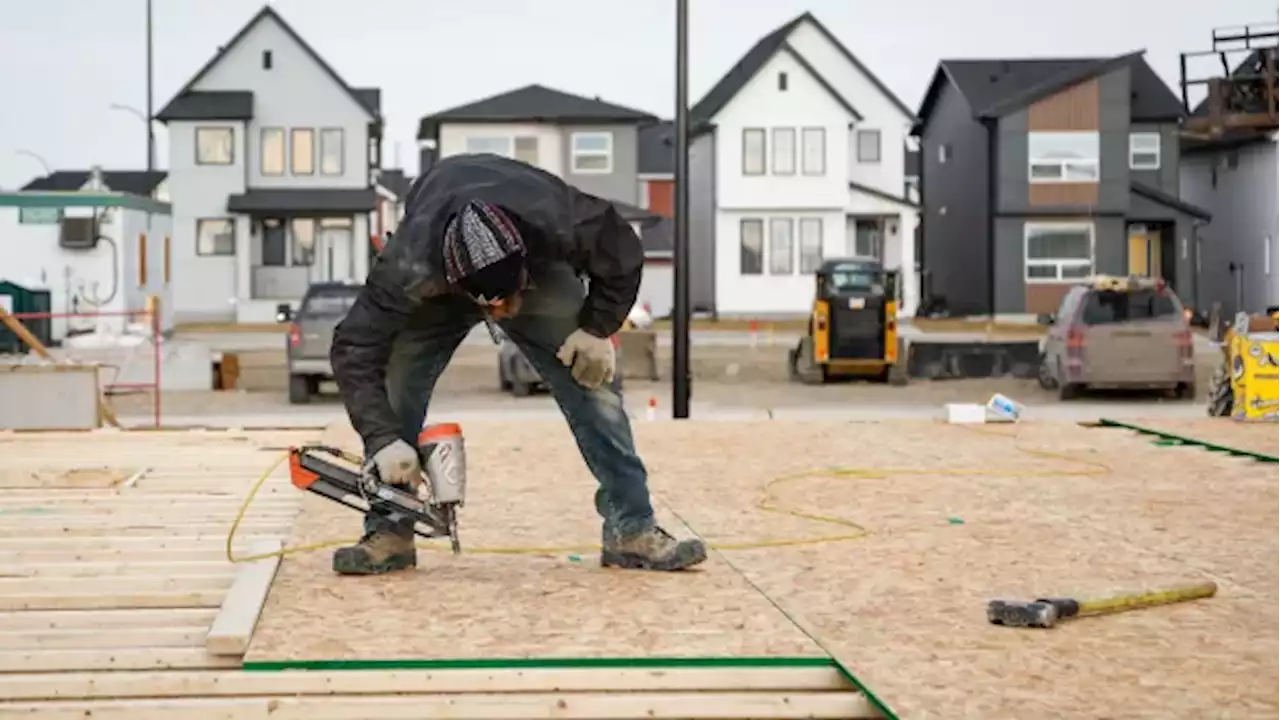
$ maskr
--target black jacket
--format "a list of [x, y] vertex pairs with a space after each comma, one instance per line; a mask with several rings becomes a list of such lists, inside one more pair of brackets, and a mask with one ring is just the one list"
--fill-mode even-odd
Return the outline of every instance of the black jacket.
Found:
[[608, 337], [621, 327], [636, 300], [642, 273], [643, 249], [639, 238], [610, 202], [577, 190], [553, 175], [523, 163], [493, 155], [459, 155], [442, 160], [415, 181], [408, 192], [404, 216], [397, 231], [380, 252], [352, 308], [336, 328], [330, 354], [333, 370], [347, 412], [369, 455], [400, 437], [400, 424], [391, 407], [385, 386], [386, 368], [394, 338], [423, 299], [454, 292], [444, 280], [442, 240], [449, 217], [471, 199], [482, 199], [503, 209], [519, 229], [527, 247], [529, 267], [536, 278], [540, 264], [565, 261], [590, 281], [578, 325], [595, 336]]

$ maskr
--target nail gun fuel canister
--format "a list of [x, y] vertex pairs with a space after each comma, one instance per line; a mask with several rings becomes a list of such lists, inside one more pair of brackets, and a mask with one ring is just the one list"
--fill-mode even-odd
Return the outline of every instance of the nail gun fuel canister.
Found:
[[466, 465], [464, 441], [460, 425], [452, 423], [428, 424], [419, 434], [418, 443], [423, 462], [423, 466], [431, 491], [433, 505], [462, 504], [465, 496]]

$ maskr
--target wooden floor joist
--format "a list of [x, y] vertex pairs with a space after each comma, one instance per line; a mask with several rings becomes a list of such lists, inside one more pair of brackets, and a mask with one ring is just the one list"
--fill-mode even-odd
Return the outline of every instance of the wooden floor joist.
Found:
[[[220, 612], [207, 634], [206, 647], [211, 654], [242, 657], [247, 649], [281, 559], [279, 554], [242, 565], [221, 606]], [[264, 540], [250, 546], [249, 557], [257, 557], [280, 552], [283, 546], [280, 540]]]

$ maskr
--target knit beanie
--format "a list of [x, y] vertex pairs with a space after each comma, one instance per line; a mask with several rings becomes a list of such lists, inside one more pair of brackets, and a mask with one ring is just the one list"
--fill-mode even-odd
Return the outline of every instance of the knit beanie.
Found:
[[524, 266], [525, 244], [517, 229], [501, 209], [481, 200], [471, 200], [447, 224], [444, 239], [444, 255], [446, 279], [449, 283], [460, 287], [470, 295], [484, 301], [504, 298], [517, 291]]

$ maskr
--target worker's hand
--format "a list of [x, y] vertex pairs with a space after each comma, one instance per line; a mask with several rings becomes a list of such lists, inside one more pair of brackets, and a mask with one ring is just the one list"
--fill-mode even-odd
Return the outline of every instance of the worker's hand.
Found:
[[579, 328], [571, 334], [557, 352], [557, 358], [566, 366], [571, 367], [571, 374], [579, 384], [589, 389], [594, 389], [613, 380], [615, 370], [615, 357], [613, 345], [609, 339], [595, 336]]
[[421, 469], [418, 452], [410, 445], [403, 440], [399, 439], [379, 450], [374, 454], [372, 459], [383, 482], [392, 484], [409, 486], [415, 488], [422, 483]]

